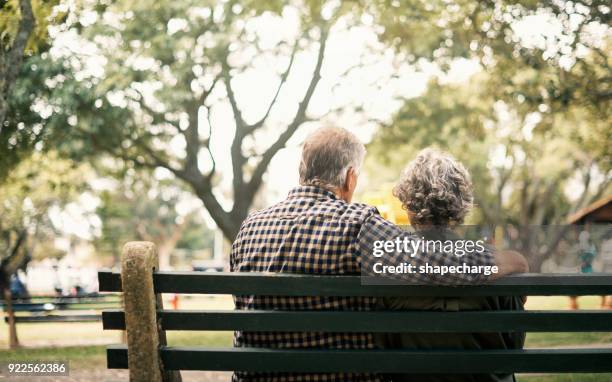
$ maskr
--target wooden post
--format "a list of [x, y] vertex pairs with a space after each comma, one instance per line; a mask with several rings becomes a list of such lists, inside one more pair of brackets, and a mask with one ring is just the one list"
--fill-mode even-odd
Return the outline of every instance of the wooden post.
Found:
[[159, 345], [165, 345], [165, 334], [158, 324], [156, 314], [157, 308], [161, 309], [161, 296], [154, 293], [153, 272], [158, 266], [157, 250], [155, 244], [148, 242], [129, 242], [123, 248], [121, 277], [123, 293], [127, 336], [129, 373], [131, 382], [173, 382], [180, 381], [180, 374], [176, 372], [164, 372], [162, 363], [159, 354]]
[[8, 319], [9, 341], [9, 349], [15, 349], [20, 346], [17, 334], [15, 316], [12, 303], [12, 294], [9, 288], [3, 288], [3, 296], [5, 303], [5, 311]]

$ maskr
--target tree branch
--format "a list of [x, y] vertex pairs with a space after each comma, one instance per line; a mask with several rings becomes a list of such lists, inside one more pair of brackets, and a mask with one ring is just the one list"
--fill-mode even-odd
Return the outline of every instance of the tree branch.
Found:
[[213, 80], [212, 84], [211, 85], [208, 89], [209, 90], [203, 90], [203, 91], [199, 99], [199, 104], [203, 106], [205, 102], [210, 94], [211, 94], [219, 80], [222, 78], [222, 74], [220, 72]]
[[250, 203], [255, 193], [262, 183], [263, 176], [270, 162], [274, 156], [280, 149], [284, 147], [287, 142], [295, 132], [299, 126], [306, 121], [306, 112], [310, 101], [313, 95], [317, 85], [321, 78], [321, 70], [323, 63], [329, 31], [329, 25], [320, 26], [320, 39], [316, 65], [308, 87], [304, 96], [292, 121], [288, 127], [268, 149], [264, 153], [260, 161], [255, 168], [248, 184], [248, 194], [249, 198], [246, 202]]
[[168, 124], [174, 127], [177, 131], [181, 131], [180, 127], [177, 121], [170, 121], [165, 117], [164, 113], [156, 111], [146, 104], [143, 93], [140, 90], [131, 88], [139, 94], [140, 98], [136, 99], [132, 98], [132, 100], [138, 102], [139, 106], [153, 118], [153, 124], [157, 124], [164, 123]]
[[245, 134], [249, 134], [262, 126], [265, 122], [269, 116], [272, 109], [275, 104], [282, 89], [287, 80], [293, 66], [296, 54], [297, 54], [300, 38], [297, 38], [293, 46], [288, 65], [286, 69], [282, 74], [278, 85], [275, 93], [265, 113], [262, 118], [253, 124], [247, 126]]
[[187, 110], [189, 118], [189, 123], [187, 128], [182, 131], [186, 144], [186, 153], [185, 162], [183, 167], [186, 172], [200, 173], [198, 166], [198, 155], [200, 148], [199, 128], [198, 123], [198, 117], [200, 104], [196, 102], [190, 106], [190, 110]]
[[228, 62], [229, 47], [226, 47], [225, 52], [221, 60], [221, 74], [223, 78], [227, 94], [233, 113], [235, 124], [235, 134], [230, 148], [233, 176], [232, 181], [235, 201], [240, 197], [237, 192], [242, 189], [244, 182], [243, 165], [246, 160], [242, 152], [242, 143], [244, 136], [246, 125], [241, 111], [237, 103], [235, 95], [231, 84], [232, 78], [230, 73], [231, 68]]
[[591, 160], [585, 171], [583, 175], [583, 183], [584, 189], [579, 197], [574, 204], [570, 211], [572, 213], [576, 211], [583, 206], [589, 192], [589, 188], [591, 183], [591, 173], [594, 163], [593, 159]]
[[211, 118], [210, 107], [207, 111], [208, 133], [208, 137], [205, 146], [208, 152], [212, 164], [211, 169], [207, 176], [210, 180], [214, 174], [216, 170], [216, 162], [214, 158], [214, 156], [211, 149], [212, 133], [212, 123]]
[[[222, 76], [219, 74], [214, 79], [211, 85], [208, 89], [204, 89], [201, 94], [194, 102], [189, 104], [187, 112], [189, 117], [189, 126], [184, 130], [182, 132], [186, 142], [186, 158], [184, 166], [184, 171], [194, 177], [200, 178], [202, 175], [198, 166], [198, 157], [202, 144], [199, 134], [199, 111], [200, 107], [203, 107], [206, 100]], [[213, 174], [215, 166], [214, 159], [212, 159], [213, 162], [213, 170], [204, 178], [210, 178]], [[212, 157], [212, 153], [210, 153], [210, 144], [209, 142], [205, 145]], [[209, 134], [210, 132], [210, 118], [208, 118], [209, 126]]]
[[221, 61], [221, 75], [223, 78], [227, 93], [232, 109], [235, 121], [236, 121], [236, 128], [237, 132], [242, 131], [245, 125], [244, 119], [241, 111], [237, 103], [236, 99], [235, 94], [231, 85], [232, 78], [230, 72], [231, 68], [228, 62], [228, 55], [230, 54], [227, 47]]

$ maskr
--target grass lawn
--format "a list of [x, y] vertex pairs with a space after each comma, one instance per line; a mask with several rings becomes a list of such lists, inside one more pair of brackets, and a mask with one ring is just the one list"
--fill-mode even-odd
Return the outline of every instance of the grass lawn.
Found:
[[0, 364], [9, 361], [47, 360], [70, 360], [70, 366], [79, 368], [83, 367], [102, 368], [106, 366], [105, 350], [105, 346], [75, 346], [71, 347], [52, 348], [48, 347], [44, 348], [23, 348], [10, 351], [6, 350], [0, 351]]
[[[120, 333], [116, 331], [103, 331], [101, 323], [43, 323], [18, 325], [19, 340], [27, 347], [13, 351], [6, 350], [7, 344], [7, 325], [0, 319], [0, 348], [0, 363], [10, 360], [35, 360], [68, 359], [71, 363], [71, 368], [91, 368], [102, 369], [106, 366], [104, 345], [88, 346], [87, 343], [116, 343], [120, 341]], [[612, 333], [528, 333], [526, 347], [569, 347], [576, 345], [612, 344]], [[178, 346], [194, 346], [223, 347], [232, 346], [232, 332], [199, 332], [177, 331], [168, 333], [168, 344]], [[564, 375], [520, 375], [518, 381], [556, 382], [567, 381], [612, 381], [612, 374], [566, 374]], [[182, 299], [180, 303], [179, 309], [232, 309], [231, 299], [226, 297], [209, 298]], [[562, 297], [530, 297], [527, 303], [527, 309], [533, 310], [548, 309], [566, 309], [569, 299]], [[579, 302], [582, 309], [597, 309], [599, 305], [599, 297], [580, 297]], [[72, 346], [52, 347], [58, 344], [71, 341], [80, 342], [85, 346]]]

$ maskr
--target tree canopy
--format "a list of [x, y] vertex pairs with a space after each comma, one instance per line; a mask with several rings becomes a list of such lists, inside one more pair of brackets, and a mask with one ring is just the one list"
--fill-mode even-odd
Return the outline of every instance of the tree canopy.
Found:
[[[262, 183], [264, 174], [271, 160], [301, 125], [308, 121], [307, 109], [319, 81], [328, 36], [335, 19], [333, 15], [326, 19], [322, 17], [316, 2], [308, 3], [299, 8], [296, 20], [300, 30], [268, 47], [250, 24], [257, 18], [272, 17], [288, 10], [279, 2], [192, 2], [178, 2], [118, 2], [97, 10], [95, 22], [82, 33], [95, 43], [106, 61], [104, 78], [94, 84], [97, 97], [94, 104], [107, 109], [103, 116], [98, 113], [79, 114], [73, 137], [78, 138], [93, 152], [106, 154], [141, 168], [164, 168], [191, 187], [226, 236], [231, 239], [236, 233]], [[256, 66], [270, 64], [279, 69], [274, 91], [258, 118], [248, 118], [243, 112], [239, 94], [234, 91], [237, 77]], [[312, 74], [290, 121], [282, 125], [268, 126], [269, 118], [290, 75], [294, 59], [301, 52], [314, 52], [316, 58], [311, 69]], [[216, 156], [210, 148], [217, 129], [236, 131], [229, 149], [232, 173], [222, 175], [231, 178], [233, 204], [229, 210], [224, 209], [214, 188], [219, 179]], [[212, 126], [211, 114], [228, 101], [233, 117], [233, 126]], [[272, 142], [254, 152], [253, 147], [260, 131], [270, 129], [276, 136]]]
[[[50, 213], [53, 208], [60, 208], [73, 201], [86, 189], [86, 176], [88, 172], [85, 165], [79, 166], [68, 160], [58, 158], [57, 153], [52, 152], [45, 155], [37, 153], [18, 165], [4, 183], [0, 184], [0, 194], [2, 198], [0, 205], [0, 251], [2, 258], [0, 269], [0, 282], [3, 282], [20, 267], [24, 266], [27, 261], [36, 255], [36, 247], [52, 239], [56, 233], [56, 227], [51, 218]], [[50, 253], [44, 253], [45, 258]]]
[[[407, 148], [401, 162], [419, 147], [433, 144], [465, 154], [478, 182], [488, 185], [478, 197], [490, 219], [505, 215], [525, 222], [558, 221], [561, 215], [603, 191], [592, 189], [599, 178], [609, 176], [610, 164], [610, 134], [609, 6], [605, 2], [465, 1], [386, 0], [346, 2], [297, 0], [176, 2], [144, 0], [136, 2], [85, 3], [79, 10], [79, 18], [66, 27], [86, 49], [54, 56], [42, 54], [28, 58], [20, 73], [9, 109], [10, 121], [0, 130], [1, 149], [9, 155], [0, 155], [0, 175], [37, 147], [53, 147], [75, 160], [101, 161], [110, 157], [139, 170], [161, 169], [183, 183], [197, 196], [226, 237], [232, 240], [262, 187], [270, 162], [302, 127], [322, 119], [310, 110], [319, 93], [329, 53], [329, 42], [335, 35], [351, 28], [366, 28], [375, 34], [383, 48], [368, 51], [370, 62], [392, 55], [396, 72], [383, 73], [391, 79], [402, 76], [398, 68], [433, 69], [438, 74], [421, 97], [406, 99], [391, 121], [383, 123], [372, 147], [379, 147], [381, 153]], [[517, 189], [527, 190], [524, 200], [540, 208], [518, 218], [505, 201], [509, 182], [516, 198]], [[451, 84], [446, 78], [460, 59], [467, 60], [480, 71], [465, 84]], [[588, 192], [571, 206], [562, 189], [571, 177], [582, 177]], [[223, 150], [215, 149], [214, 142], [224, 136], [231, 137]], [[554, 209], [540, 200], [559, 202]], [[491, 167], [492, 157], [503, 163]], [[363, 66], [365, 62], [355, 62], [350, 68]], [[546, 171], [550, 161], [556, 170]]]
[[101, 202], [96, 211], [102, 223], [102, 232], [95, 242], [99, 256], [108, 256], [115, 257], [121, 252], [121, 248], [126, 242], [136, 240], [155, 242], [158, 247], [158, 253], [160, 264], [160, 269], [167, 269], [170, 265], [170, 256], [186, 233], [196, 231], [199, 238], [193, 241], [192, 246], [198, 242], [202, 243], [207, 234], [208, 229], [202, 218], [202, 211], [198, 208], [180, 213], [178, 209], [182, 201], [189, 200], [185, 196], [185, 191], [169, 180], [159, 181], [149, 172], [134, 173], [119, 181], [119, 185], [111, 190], [105, 190], [100, 193]]
[[51, 44], [48, 31], [50, 26], [61, 24], [65, 21], [67, 13], [57, 7], [59, 0], [46, 1], [32, 0], [9, 0], [0, 2], [0, 183], [5, 179], [9, 171], [16, 166], [52, 135], [53, 126], [47, 126], [51, 114], [64, 112], [53, 103], [62, 98], [60, 88], [56, 94], [57, 78], [69, 74], [59, 62], [52, 62], [47, 59]]

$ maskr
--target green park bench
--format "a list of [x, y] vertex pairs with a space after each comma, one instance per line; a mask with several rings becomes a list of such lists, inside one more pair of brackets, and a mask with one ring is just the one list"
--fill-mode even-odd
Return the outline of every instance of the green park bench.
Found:
[[[13, 299], [12, 306], [16, 323], [34, 323], [57, 322], [89, 322], [102, 321], [101, 311], [105, 309], [121, 307], [121, 302], [117, 295], [90, 295], [88, 296], [35, 296], [24, 299]], [[7, 306], [4, 300], [0, 300], [0, 306], [6, 312]], [[8, 322], [8, 317], [5, 316], [5, 322]]]
[[612, 348], [594, 348], [502, 350], [420, 350], [376, 349], [354, 350], [316, 349], [221, 348], [167, 346], [165, 338], [165, 330], [200, 331], [306, 331], [329, 332], [436, 332], [441, 334], [451, 332], [612, 332], [612, 311], [467, 311], [463, 312], [391, 311], [205, 311], [163, 310], [160, 293], [248, 295], [323, 296], [499, 296], [612, 295], [612, 274], [576, 275], [540, 275], [530, 274], [511, 276], [486, 285], [454, 287], [411, 285], [363, 285], [360, 276], [323, 276], [288, 274], [178, 272], [156, 272], [156, 249], [152, 243], [134, 242], [124, 246], [121, 272], [101, 271], [99, 275], [100, 292], [123, 292], [125, 310], [103, 311], [103, 329], [127, 329], [127, 345], [114, 345], [107, 348], [107, 367], [114, 369], [130, 368], [130, 381], [179, 381], [178, 370], [297, 372], [414, 373], [560, 373], [578, 372], [612, 373]]
[[32, 296], [25, 298], [12, 298], [9, 305], [6, 300], [0, 300], [0, 306], [4, 313], [4, 320], [7, 325], [9, 342], [9, 347], [13, 348], [19, 345], [17, 338], [17, 324], [62, 323], [72, 323], [95, 322], [102, 321], [102, 309], [119, 308], [121, 304], [120, 296], [107, 294], [101, 295], [95, 295], [55, 296]]

